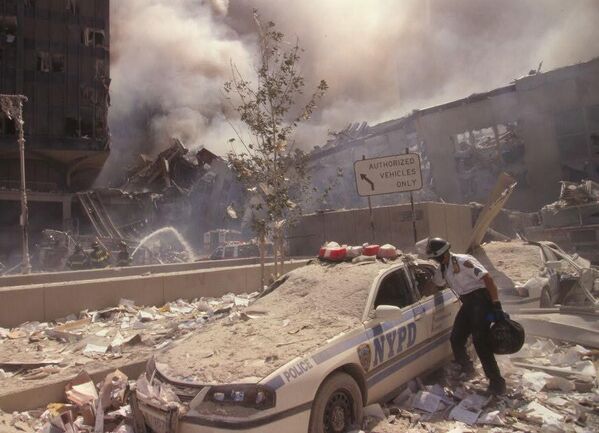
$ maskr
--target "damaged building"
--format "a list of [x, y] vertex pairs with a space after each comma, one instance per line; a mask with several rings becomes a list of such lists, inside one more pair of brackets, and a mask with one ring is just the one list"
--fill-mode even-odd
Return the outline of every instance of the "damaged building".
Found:
[[[507, 172], [519, 182], [509, 203], [510, 208], [530, 212], [556, 200], [560, 190], [560, 181], [599, 180], [599, 57], [590, 61], [545, 72], [534, 71], [506, 86], [433, 107], [414, 111], [405, 117], [372, 126], [365, 124], [351, 125], [339, 133], [323, 147], [316, 147], [311, 154], [311, 165], [315, 180], [325, 185], [334, 181], [337, 169], [341, 168], [344, 174], [336, 189], [319, 209], [364, 207], [367, 201], [357, 196], [353, 172], [353, 162], [359, 159], [404, 153], [406, 148], [423, 153], [424, 189], [415, 195], [417, 200], [441, 200], [454, 203], [485, 202], [499, 173]], [[392, 195], [371, 198], [373, 205], [385, 205], [406, 202], [408, 197]]]
[[[80, 1], [76, 0], [51, 1], [47, 0], [0, 0], [0, 94], [24, 94], [29, 100], [24, 106], [26, 159], [25, 163], [29, 205], [29, 223], [34, 243], [42, 228], [73, 229], [78, 219], [84, 218], [82, 207], [72, 206], [77, 200], [73, 193], [90, 188], [109, 154], [110, 140], [107, 122], [107, 113], [109, 105], [110, 55], [109, 0]], [[14, 122], [0, 114], [0, 251], [19, 251], [20, 178], [18, 149]], [[10, 259], [0, 256], [0, 261]]]

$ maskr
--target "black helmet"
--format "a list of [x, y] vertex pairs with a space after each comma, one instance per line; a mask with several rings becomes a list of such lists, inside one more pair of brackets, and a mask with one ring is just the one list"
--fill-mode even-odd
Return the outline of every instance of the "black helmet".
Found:
[[491, 335], [491, 342], [494, 354], [512, 354], [518, 352], [523, 346], [525, 338], [525, 332], [523, 328], [519, 323], [508, 318], [508, 319], [498, 321], [493, 324], [490, 331]]
[[92, 244], [92, 248], [99, 248], [100, 246], [100, 245], [98, 241], [94, 241]]
[[437, 258], [441, 256], [450, 249], [451, 245], [447, 240], [441, 238], [435, 237], [437, 238], [429, 238], [426, 249], [426, 253], [429, 258]]

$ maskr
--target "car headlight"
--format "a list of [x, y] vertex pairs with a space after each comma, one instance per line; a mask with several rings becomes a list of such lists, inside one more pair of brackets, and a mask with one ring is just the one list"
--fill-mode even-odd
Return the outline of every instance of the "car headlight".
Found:
[[236, 385], [212, 386], [210, 390], [207, 394], [204, 400], [219, 404], [235, 405], [240, 406], [263, 410], [269, 409], [275, 406], [276, 400], [276, 392], [265, 386], [259, 385], [241, 384]]

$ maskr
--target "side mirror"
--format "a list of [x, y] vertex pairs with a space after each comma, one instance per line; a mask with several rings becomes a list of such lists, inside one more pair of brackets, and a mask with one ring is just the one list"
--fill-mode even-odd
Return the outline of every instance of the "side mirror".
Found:
[[386, 305], [378, 305], [375, 310], [375, 318], [380, 319], [387, 320], [391, 319], [398, 318], [401, 312], [401, 308], [396, 306]]

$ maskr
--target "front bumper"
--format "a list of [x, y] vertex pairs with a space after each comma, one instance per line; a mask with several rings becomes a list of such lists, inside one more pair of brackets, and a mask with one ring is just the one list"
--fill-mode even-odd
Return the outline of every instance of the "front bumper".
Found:
[[180, 416], [177, 409], [165, 409], [146, 402], [137, 395], [136, 400], [134, 417], [143, 421], [151, 433], [214, 433], [237, 432], [242, 431], [246, 433], [307, 433], [311, 404], [307, 403], [299, 407], [257, 418], [247, 418], [207, 417], [196, 414], [192, 411], [186, 415]]

